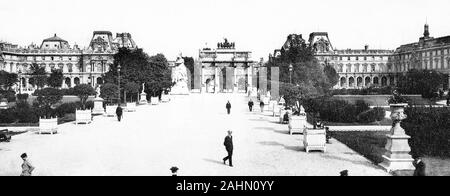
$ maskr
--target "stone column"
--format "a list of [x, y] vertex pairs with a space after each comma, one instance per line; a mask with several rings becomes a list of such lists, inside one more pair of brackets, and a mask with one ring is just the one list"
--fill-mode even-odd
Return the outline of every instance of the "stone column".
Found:
[[238, 84], [237, 77], [237, 69], [239, 68], [235, 67], [233, 69], [234, 80], [233, 83], [233, 93], [237, 93], [238, 91], [238, 87], [237, 82]]
[[248, 81], [247, 91], [246, 93], [251, 90], [253, 86], [252, 75], [253, 74], [252, 71], [252, 66], [248, 66], [250, 67], [247, 67], [247, 83]]
[[218, 93], [218, 92], [220, 88], [219, 89], [220, 84], [219, 77], [219, 72], [218, 67], [213, 68], [215, 69], [214, 76], [215, 74], [214, 88], [215, 86], [214, 91], [214, 93]]
[[207, 90], [206, 91], [207, 86], [206, 85], [206, 81], [204, 81], [205, 76], [204, 75], [204, 68], [200, 67], [201, 68], [200, 71], [201, 72], [200, 83], [201, 86], [200, 87], [201, 93], [205, 93]]

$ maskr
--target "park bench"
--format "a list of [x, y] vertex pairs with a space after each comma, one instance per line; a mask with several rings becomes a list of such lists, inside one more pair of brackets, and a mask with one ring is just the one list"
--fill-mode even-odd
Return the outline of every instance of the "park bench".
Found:
[[9, 142], [11, 139], [11, 135], [9, 133], [8, 129], [4, 129], [6, 130], [0, 130], [0, 142]]

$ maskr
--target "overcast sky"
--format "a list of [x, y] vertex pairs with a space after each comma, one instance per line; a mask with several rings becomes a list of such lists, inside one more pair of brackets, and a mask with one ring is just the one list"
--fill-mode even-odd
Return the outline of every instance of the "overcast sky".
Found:
[[288, 34], [302, 34], [306, 40], [312, 31], [327, 31], [334, 47], [341, 49], [349, 48], [360, 49], [367, 43], [372, 48], [394, 49], [400, 45], [417, 41], [423, 32], [423, 26], [427, 19], [430, 28], [431, 36], [437, 37], [450, 35], [450, 0], [444, 0], [275, 0], [162, 0], [156, 1], [142, 0], [0, 0], [0, 39], [6, 41], [24, 46], [33, 42], [38, 44], [55, 33], [72, 45], [76, 43], [82, 47], [87, 46], [94, 30], [105, 30], [113, 32], [130, 32], [137, 45], [150, 54], [163, 53], [170, 59], [174, 59], [181, 51], [184, 56], [198, 56], [198, 50], [207, 44], [212, 48], [225, 37], [236, 43], [236, 49], [251, 50], [255, 61], [263, 57], [267, 60], [268, 54], [283, 44]]

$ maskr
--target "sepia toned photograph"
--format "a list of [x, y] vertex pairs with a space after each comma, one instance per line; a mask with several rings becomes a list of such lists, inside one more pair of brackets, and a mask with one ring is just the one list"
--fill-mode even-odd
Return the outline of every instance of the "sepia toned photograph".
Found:
[[[277, 0], [127, 0], [0, 0], [0, 160], [0, 176], [218, 176], [223, 177], [338, 176], [450, 176], [450, 0]], [[276, 181], [223, 181], [219, 184], [180, 180], [174, 187], [178, 191], [275, 190], [280, 183]]]

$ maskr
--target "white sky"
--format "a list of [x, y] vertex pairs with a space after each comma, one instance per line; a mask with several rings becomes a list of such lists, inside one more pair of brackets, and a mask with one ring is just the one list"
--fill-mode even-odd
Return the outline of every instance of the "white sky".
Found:
[[253, 51], [253, 59], [257, 60], [262, 57], [267, 60], [269, 53], [283, 44], [288, 34], [293, 33], [302, 34], [306, 40], [312, 31], [328, 31], [333, 46], [340, 49], [351, 48], [358, 49], [367, 44], [372, 48], [394, 49], [400, 45], [417, 41], [423, 32], [423, 24], [428, 20], [431, 36], [437, 37], [450, 35], [450, 0], [275, 0], [126, 0], [0, 0], [0, 40], [6, 41], [24, 46], [33, 42], [38, 44], [55, 33], [72, 45], [76, 42], [81, 47], [88, 46], [93, 30], [108, 30], [114, 34], [118, 32], [130, 32], [137, 45], [150, 54], [163, 53], [170, 59], [174, 59], [181, 51], [184, 56], [198, 56], [198, 50], [208, 43], [208, 47], [216, 47], [216, 43], [226, 37], [229, 41], [236, 42], [236, 48]]

